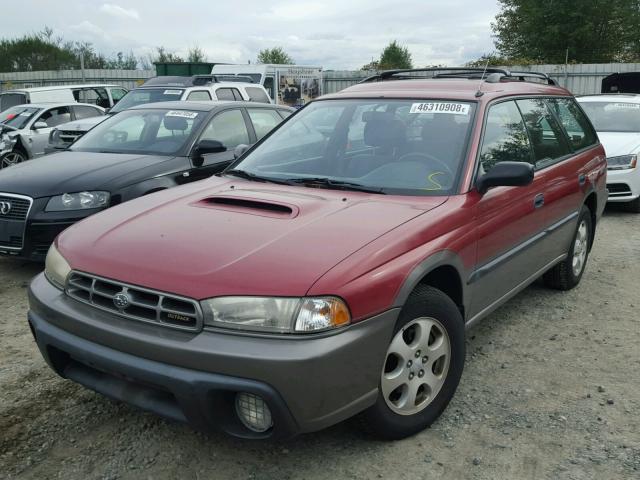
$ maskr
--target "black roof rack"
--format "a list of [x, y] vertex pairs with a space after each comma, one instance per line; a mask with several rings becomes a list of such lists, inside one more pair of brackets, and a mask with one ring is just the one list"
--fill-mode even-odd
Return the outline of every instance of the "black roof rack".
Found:
[[[557, 85], [555, 81], [546, 74], [537, 72], [509, 71], [507, 69], [491, 67], [486, 68], [466, 67], [427, 67], [429, 68], [387, 70], [366, 78], [359, 83], [377, 82], [389, 80], [399, 80], [429, 78], [465, 78], [483, 80], [492, 83], [503, 80], [508, 81], [526, 81], [526, 78], [534, 78], [542, 80], [549, 85]], [[429, 72], [433, 75], [425, 77], [414, 75], [421, 72]]]

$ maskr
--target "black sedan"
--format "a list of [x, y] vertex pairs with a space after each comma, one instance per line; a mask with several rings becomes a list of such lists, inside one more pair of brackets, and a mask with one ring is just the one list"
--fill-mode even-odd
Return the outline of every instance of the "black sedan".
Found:
[[109, 207], [143, 195], [208, 177], [224, 169], [245, 146], [255, 143], [294, 110], [282, 106], [244, 102], [165, 102], [138, 106], [119, 113], [99, 124], [65, 151], [22, 163], [0, 171], [0, 254], [42, 261], [56, 235], [73, 223]]

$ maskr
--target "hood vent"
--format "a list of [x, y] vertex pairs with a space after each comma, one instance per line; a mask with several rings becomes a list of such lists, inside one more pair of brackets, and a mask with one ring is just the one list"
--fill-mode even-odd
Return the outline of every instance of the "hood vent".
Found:
[[197, 203], [199, 206], [216, 207], [221, 209], [266, 216], [277, 217], [283, 217], [290, 218], [298, 214], [298, 208], [280, 203], [247, 198], [235, 197], [212, 197], [203, 200]]

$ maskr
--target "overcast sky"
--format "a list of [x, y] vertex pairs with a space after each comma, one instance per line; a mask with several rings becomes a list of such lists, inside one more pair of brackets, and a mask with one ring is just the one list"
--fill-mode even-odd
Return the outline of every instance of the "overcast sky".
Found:
[[206, 53], [209, 61], [244, 63], [255, 60], [259, 49], [280, 45], [300, 64], [317, 65], [329, 69], [356, 69], [378, 57], [382, 48], [394, 39], [407, 46], [412, 54], [415, 67], [433, 64], [459, 65], [494, 50], [490, 27], [490, 23], [498, 11], [497, 0], [332, 0], [328, 1], [282, 0], [249, 0], [229, 1], [201, 0], [115, 0], [107, 2], [94, 0], [22, 0], [18, 1], [3, 1], [0, 19], [0, 37], [13, 37], [40, 30], [47, 25], [66, 40], [91, 41], [99, 51], [109, 56], [119, 51], [132, 51], [138, 56], [147, 56], [159, 44], [183, 57], [192, 46], [200, 46]]

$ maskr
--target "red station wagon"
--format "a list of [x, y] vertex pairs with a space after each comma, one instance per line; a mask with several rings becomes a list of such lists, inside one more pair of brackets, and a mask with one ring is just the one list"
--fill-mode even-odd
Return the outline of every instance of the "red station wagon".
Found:
[[63, 232], [49, 252], [45, 271], [31, 283], [29, 322], [43, 357], [58, 374], [106, 395], [205, 430], [216, 429], [245, 438], [283, 437], [318, 430], [358, 414], [373, 433], [386, 438], [402, 438], [426, 428], [443, 412], [457, 388], [465, 359], [465, 330], [541, 276], [550, 287], [567, 290], [579, 284], [607, 197], [605, 155], [592, 126], [571, 94], [544, 75], [493, 69], [426, 69], [385, 72], [336, 94], [325, 96], [301, 109], [216, 177], [134, 200], [88, 218]]

